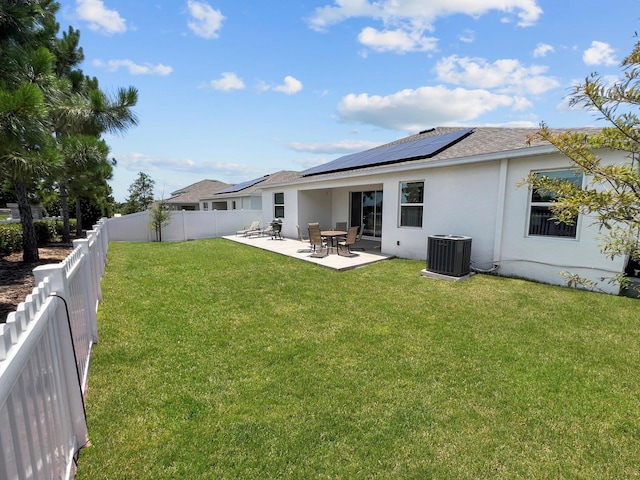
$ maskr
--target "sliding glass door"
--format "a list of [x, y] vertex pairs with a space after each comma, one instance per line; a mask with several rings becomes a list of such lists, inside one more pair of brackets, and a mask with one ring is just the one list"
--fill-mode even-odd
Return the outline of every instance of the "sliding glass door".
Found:
[[359, 226], [364, 224], [363, 236], [380, 238], [382, 230], [382, 215], [383, 195], [383, 191], [366, 191], [364, 192], [351, 192], [350, 226]]

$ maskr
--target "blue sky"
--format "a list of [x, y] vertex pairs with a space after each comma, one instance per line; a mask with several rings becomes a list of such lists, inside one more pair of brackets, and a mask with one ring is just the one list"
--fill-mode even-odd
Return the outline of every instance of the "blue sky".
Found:
[[117, 164], [111, 183], [116, 201], [125, 201], [128, 188], [141, 170], [155, 180], [157, 198], [205, 178], [237, 183], [281, 170], [300, 170], [437, 126], [538, 126], [542, 120], [554, 128], [600, 125], [589, 112], [569, 108], [566, 98], [571, 89], [593, 71], [612, 79], [621, 74], [620, 61], [633, 49], [640, 11], [636, 0], [323, 0], [282, 0], [278, 2], [226, 0], [62, 0], [58, 20], [63, 31], [70, 25], [80, 30], [85, 59], [81, 67], [86, 74], [97, 77], [103, 90], [114, 93], [118, 87], [136, 86], [141, 97], [135, 110], [140, 124], [122, 135], [106, 137]]

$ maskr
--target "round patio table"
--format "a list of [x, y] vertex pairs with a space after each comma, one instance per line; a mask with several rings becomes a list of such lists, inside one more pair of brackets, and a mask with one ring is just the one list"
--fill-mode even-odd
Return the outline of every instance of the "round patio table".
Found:
[[328, 230], [324, 231], [321, 231], [321, 236], [326, 238], [330, 240], [331, 245], [329, 247], [329, 251], [330, 253], [331, 249], [335, 247], [334, 242], [335, 238], [342, 236], [346, 236], [347, 232], [346, 231], [338, 230]]

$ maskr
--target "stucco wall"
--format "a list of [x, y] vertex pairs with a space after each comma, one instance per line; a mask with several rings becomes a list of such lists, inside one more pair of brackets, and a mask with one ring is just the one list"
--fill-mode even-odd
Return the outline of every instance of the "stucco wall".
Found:
[[[623, 259], [610, 260], [600, 252], [599, 232], [597, 226], [593, 225], [594, 219], [581, 215], [578, 221], [576, 238], [565, 238], [534, 236], [529, 236], [527, 231], [530, 191], [524, 186], [517, 189], [516, 185], [532, 171], [539, 170], [549, 170], [571, 167], [566, 157], [558, 154], [535, 158], [535, 162], [523, 160], [510, 160], [506, 184], [502, 240], [499, 254], [500, 274], [531, 279], [553, 284], [565, 284], [566, 280], [560, 273], [565, 271], [578, 274], [597, 282], [602, 277], [609, 277], [623, 270]], [[603, 152], [604, 162], [619, 162], [625, 160], [621, 156]], [[601, 281], [600, 288], [611, 293], [617, 293], [617, 289]]]
[[[299, 224], [305, 231], [307, 222], [319, 221], [324, 229], [349, 218], [350, 191], [384, 190], [382, 239], [381, 248], [382, 252], [404, 258], [426, 260], [428, 235], [439, 234], [463, 235], [472, 237], [471, 261], [474, 267], [484, 271], [498, 265], [497, 274], [525, 278], [552, 284], [567, 284], [560, 272], [567, 271], [595, 280], [612, 275], [623, 270], [624, 259], [608, 260], [600, 251], [597, 227], [592, 225], [592, 220], [581, 216], [576, 239], [529, 236], [527, 231], [530, 193], [526, 186], [517, 186], [531, 171], [568, 168], [570, 164], [567, 158], [559, 154], [546, 154], [525, 157], [496, 159], [409, 170], [399, 172], [390, 167], [376, 175], [357, 176], [350, 174], [328, 180], [276, 188], [285, 192], [286, 224], [283, 229], [285, 236], [296, 237], [295, 225]], [[407, 181], [425, 181], [425, 191], [423, 224], [422, 228], [400, 227], [398, 221], [400, 209], [400, 183]], [[625, 157], [602, 151], [605, 162], [623, 162]], [[601, 289], [617, 294], [617, 288], [601, 283]], [[263, 204], [272, 196], [273, 190], [266, 189], [263, 194]]]

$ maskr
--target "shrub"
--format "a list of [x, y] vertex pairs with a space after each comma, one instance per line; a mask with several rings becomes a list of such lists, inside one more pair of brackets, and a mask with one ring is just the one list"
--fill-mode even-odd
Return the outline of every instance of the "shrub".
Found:
[[14, 252], [22, 250], [22, 228], [20, 223], [8, 224], [0, 225], [0, 255], [7, 255]]
[[[63, 234], [64, 225], [62, 220], [50, 220], [54, 225], [55, 232], [55, 236], [61, 237]], [[75, 232], [77, 225], [77, 220], [73, 218], [70, 218], [69, 221], [70, 229], [71, 233]]]
[[44, 245], [52, 241], [56, 236], [56, 230], [55, 221], [51, 220], [34, 220], [34, 226], [36, 234], [36, 238], [38, 246]]

